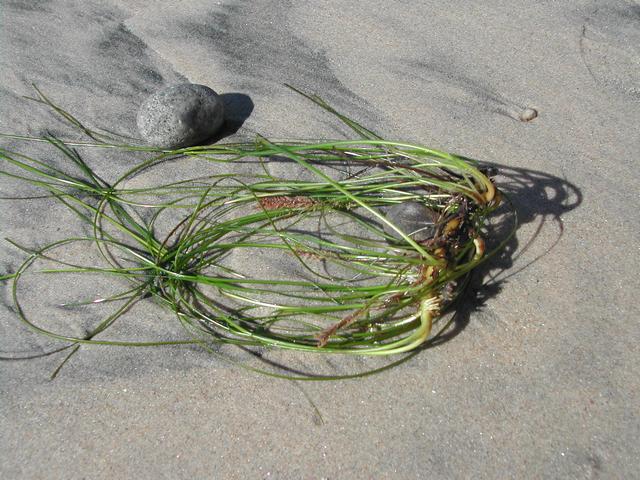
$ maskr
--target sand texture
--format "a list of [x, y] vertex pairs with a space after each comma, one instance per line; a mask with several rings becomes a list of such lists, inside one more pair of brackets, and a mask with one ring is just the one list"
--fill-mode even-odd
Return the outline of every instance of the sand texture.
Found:
[[[52, 382], [48, 376], [63, 357], [56, 355], [21, 361], [0, 361], [0, 478], [10, 479], [390, 478], [637, 478], [640, 467], [638, 247], [640, 236], [638, 153], [640, 149], [640, 3], [629, 0], [555, 2], [499, 1], [278, 1], [4, 0], [0, 8], [0, 132], [78, 136], [46, 109], [22, 97], [33, 95], [32, 82], [87, 124], [135, 136], [137, 108], [151, 92], [183, 81], [205, 84], [222, 94], [231, 121], [223, 133], [229, 139], [263, 135], [281, 138], [343, 137], [348, 130], [282, 85], [286, 82], [319, 94], [384, 137], [415, 142], [494, 163], [501, 173], [498, 179], [518, 210], [521, 226], [506, 250], [476, 277], [449, 337], [398, 367], [363, 379], [334, 382], [291, 382], [249, 373], [193, 347], [138, 349], [83, 347]], [[26, 283], [28, 314], [46, 316], [50, 325], [80, 336], [95, 322], [99, 311], [89, 307], [68, 312], [56, 304], [116, 288], [105, 278], [70, 275], [65, 282]], [[21, 201], [0, 199], [0, 236], [33, 247], [78, 233], [79, 221], [52, 199]], [[15, 317], [8, 282], [0, 283], [0, 357], [38, 356], [59, 344], [28, 331]], [[110, 338], [181, 338], [185, 335], [173, 317], [151, 302], [142, 302], [108, 334]], [[381, 360], [316, 356], [264, 351], [264, 360], [287, 363], [297, 370], [342, 374], [379, 367]], [[86, 156], [99, 174], [112, 179], [142, 157], [104, 150]], [[179, 162], [140, 176], [135, 182], [207, 172], [206, 164]], [[25, 255], [10, 244], [0, 240], [0, 273], [15, 271]], [[253, 269], [293, 276], [296, 265], [256, 254]], [[14, 179], [0, 176], [0, 197], [33, 196], [37, 190]], [[2, 146], [59, 162], [44, 146], [1, 139]], [[261, 361], [230, 347], [223, 352], [240, 361]], [[91, 262], [91, 252], [79, 248], [65, 254]], [[268, 167], [275, 172], [290, 167], [275, 162]]]

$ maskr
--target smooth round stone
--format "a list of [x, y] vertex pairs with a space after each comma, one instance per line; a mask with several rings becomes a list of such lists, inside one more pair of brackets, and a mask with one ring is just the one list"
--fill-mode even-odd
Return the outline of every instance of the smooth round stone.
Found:
[[207, 86], [196, 84], [186, 83], [169, 87], [153, 94], [146, 99], [139, 109], [137, 116], [137, 125], [140, 133], [146, 142], [154, 146], [176, 148], [192, 146], [211, 138], [220, 128], [224, 120], [224, 111], [223, 102], [219, 95]]
[[[423, 241], [431, 238], [435, 234], [436, 228], [435, 223], [437, 219], [437, 213], [418, 202], [405, 202], [390, 207], [386, 213], [386, 218], [415, 241]], [[384, 224], [384, 231], [389, 235], [399, 240], [403, 239], [400, 235], [388, 225]]]
[[520, 116], [520, 120], [524, 122], [528, 122], [534, 119], [538, 116], [538, 112], [536, 109], [530, 108], [526, 108], [521, 112]]

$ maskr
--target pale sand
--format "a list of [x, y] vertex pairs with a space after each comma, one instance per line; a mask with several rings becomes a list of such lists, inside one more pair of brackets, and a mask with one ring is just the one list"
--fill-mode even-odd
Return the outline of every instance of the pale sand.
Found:
[[[639, 353], [637, 243], [640, 233], [637, 164], [640, 116], [640, 5], [629, 1], [521, 2], [305, 2], [115, 1], [6, 1], [1, 9], [0, 132], [66, 131], [50, 114], [19, 97], [31, 93], [31, 81], [89, 124], [134, 134], [136, 109], [148, 93], [169, 84], [190, 80], [236, 96], [249, 116], [237, 135], [251, 136], [255, 132], [278, 137], [335, 137], [346, 131], [282, 85], [286, 81], [319, 94], [386, 137], [410, 140], [502, 165], [523, 224], [505, 257], [492, 265], [498, 279], [462, 305], [461, 330], [452, 340], [425, 351], [398, 368], [354, 382], [293, 384], [247, 373], [196, 349], [83, 349], [52, 383], [47, 378], [61, 357], [0, 363], [0, 477], [9, 479], [78, 478], [633, 478], [640, 468], [638, 375]], [[2, 235], [33, 246], [74, 233], [74, 220], [52, 201], [14, 202], [0, 201]], [[3, 285], [0, 312], [0, 350], [3, 355], [38, 354], [53, 344], [23, 329], [10, 309], [10, 291]], [[155, 305], [143, 304], [136, 311], [132, 322], [118, 326], [113, 336], [180, 336], [180, 327]], [[319, 359], [273, 353], [271, 359], [342, 373], [379, 364], [371, 360]], [[105, 153], [91, 157], [98, 170], [108, 176], [125, 169], [132, 159]], [[15, 269], [23, 255], [4, 241], [0, 245], [1, 271]], [[60, 312], [49, 320], [81, 331], [92, 318]], [[1, 195], [29, 194], [32, 190], [2, 177]], [[35, 298], [47, 306], [59, 301], [55, 287], [38, 289]], [[518, 119], [525, 108], [536, 108], [539, 116], [526, 124]], [[79, 294], [90, 287], [79, 280], [68, 289]]]

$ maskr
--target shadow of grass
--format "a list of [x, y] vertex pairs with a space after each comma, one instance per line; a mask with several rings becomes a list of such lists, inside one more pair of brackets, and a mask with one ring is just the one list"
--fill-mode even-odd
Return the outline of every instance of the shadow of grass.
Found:
[[[504, 288], [509, 279], [543, 258], [559, 243], [564, 234], [562, 215], [579, 207], [583, 200], [582, 192], [577, 186], [564, 179], [539, 171], [522, 168], [500, 166], [495, 164], [484, 164], [498, 171], [497, 183], [513, 206], [518, 219], [518, 228], [527, 224], [535, 224], [535, 231], [527, 238], [522, 238], [519, 229], [507, 243], [504, 248], [474, 271], [464, 293], [455, 305], [455, 312], [449, 322], [450, 328], [426, 344], [424, 348], [431, 348], [446, 342], [457, 336], [469, 323], [473, 314], [481, 310], [488, 300], [498, 295]], [[513, 264], [535, 245], [541, 233], [550, 225], [556, 226], [557, 235], [544, 251], [514, 270]], [[487, 237], [487, 250], [491, 250], [508, 231], [510, 227], [505, 208], [498, 210], [498, 222], [492, 225]]]
[[[558, 244], [564, 234], [562, 215], [579, 207], [583, 199], [581, 189], [564, 179], [535, 170], [484, 163], [484, 167], [497, 173], [495, 181], [507, 199], [496, 213], [496, 221], [490, 225], [485, 237], [488, 252], [494, 249], [512, 230], [517, 216], [517, 227], [528, 224], [536, 224], [534, 232], [526, 238], [522, 238], [518, 230], [496, 254], [472, 272], [470, 277], [459, 297], [448, 309], [450, 317], [434, 336], [420, 348], [410, 352], [384, 365], [354, 373], [339, 373], [342, 369], [332, 364], [335, 375], [318, 374], [302, 368], [293, 368], [289, 365], [268, 358], [260, 352], [246, 351], [266, 367], [301, 379], [316, 380], [349, 379], [375, 374], [395, 367], [406, 362], [424, 350], [436, 347], [450, 341], [462, 332], [470, 322], [473, 314], [482, 310], [488, 300], [498, 295], [504, 288], [508, 280], [545, 256]], [[543, 252], [516, 269], [512, 269], [514, 263], [534, 245], [542, 232], [550, 224], [555, 225], [558, 234]], [[515, 215], [509, 213], [508, 202], [513, 208]]]

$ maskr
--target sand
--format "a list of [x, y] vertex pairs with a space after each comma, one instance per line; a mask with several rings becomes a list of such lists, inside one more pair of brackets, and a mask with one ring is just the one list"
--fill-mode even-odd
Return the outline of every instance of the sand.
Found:
[[[194, 348], [125, 349], [83, 348], [52, 382], [47, 378], [61, 357], [0, 362], [0, 477], [13, 479], [74, 478], [633, 478], [640, 467], [638, 282], [637, 241], [640, 236], [637, 160], [640, 117], [640, 4], [631, 1], [529, 2], [346, 2], [74, 1], [5, 1], [0, 12], [0, 132], [69, 133], [50, 113], [20, 96], [33, 94], [32, 82], [87, 123], [135, 135], [135, 111], [148, 94], [164, 86], [186, 81], [208, 84], [235, 105], [235, 136], [336, 137], [347, 132], [282, 85], [287, 82], [321, 95], [385, 137], [417, 142], [497, 164], [523, 224], [505, 254], [491, 264], [461, 307], [455, 335], [396, 368], [364, 379], [329, 383], [281, 381], [246, 372]], [[1, 235], [32, 246], [72, 234], [78, 223], [51, 200], [23, 202], [0, 200]], [[29, 356], [45, 352], [55, 344], [22, 328], [13, 311], [7, 283], [0, 285], [0, 356]], [[132, 321], [115, 329], [114, 336], [180, 336], [180, 327], [155, 305], [137, 305]], [[89, 157], [98, 172], [112, 177], [136, 159], [105, 152]], [[333, 358], [322, 360], [322, 368], [339, 373], [377, 365], [375, 361]], [[32, 312], [56, 303], [61, 285], [34, 286]], [[81, 331], [93, 317], [58, 311], [48, 321]], [[16, 269], [24, 255], [6, 242], [0, 242], [1, 271]], [[304, 368], [318, 366], [318, 359], [274, 352], [268, 357]], [[0, 179], [1, 196], [33, 194], [33, 190], [5, 177]], [[68, 292], [81, 294], [88, 282], [70, 278]], [[529, 108], [537, 111], [536, 119], [520, 121]], [[5, 148], [25, 148], [15, 141], [1, 141]], [[30, 154], [45, 151], [29, 145]]]

